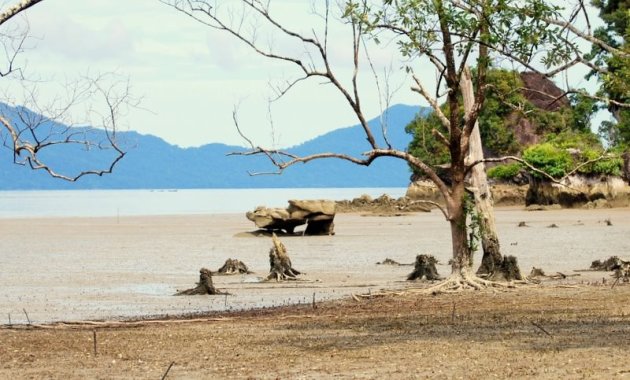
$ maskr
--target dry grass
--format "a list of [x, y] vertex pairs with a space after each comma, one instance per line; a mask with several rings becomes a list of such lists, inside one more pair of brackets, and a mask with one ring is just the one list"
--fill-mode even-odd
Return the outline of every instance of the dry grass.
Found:
[[630, 365], [627, 361], [627, 348], [630, 344], [630, 286], [623, 284], [614, 288], [599, 286], [562, 287], [550, 286], [524, 287], [508, 291], [465, 292], [435, 296], [411, 294], [375, 298], [358, 302], [349, 300], [318, 304], [315, 309], [308, 305], [207, 316], [211, 321], [183, 323], [170, 321], [158, 324], [134, 325], [112, 328], [97, 328], [97, 356], [94, 355], [93, 326], [50, 329], [0, 329], [0, 378], [160, 378], [173, 362], [167, 378], [503, 378], [511, 377], [562, 378], [610, 378], [630, 376]]

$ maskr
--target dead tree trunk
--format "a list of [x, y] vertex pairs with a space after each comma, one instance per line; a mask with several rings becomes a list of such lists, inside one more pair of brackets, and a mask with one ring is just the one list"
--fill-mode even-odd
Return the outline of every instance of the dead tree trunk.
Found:
[[198, 283], [196, 287], [179, 292], [175, 294], [176, 296], [187, 295], [202, 295], [207, 294], [211, 295], [224, 294], [213, 287], [212, 275], [210, 270], [206, 268], [200, 268], [200, 278]]
[[416, 256], [415, 266], [413, 272], [407, 276], [407, 280], [411, 281], [416, 280], [420, 280], [424, 278], [431, 281], [440, 279], [439, 275], [436, 268], [437, 260], [431, 255], [420, 254]]
[[272, 235], [273, 246], [270, 250], [269, 254], [270, 260], [270, 273], [266, 279], [267, 281], [274, 280], [278, 281], [291, 280], [295, 280], [297, 275], [302, 273], [293, 268], [285, 246], [277, 237], [274, 232]]
[[[511, 280], [514, 275], [514, 271], [520, 272], [515, 256], [511, 257], [509, 263], [503, 263], [504, 259], [501, 253], [494, 217], [493, 201], [485, 170], [485, 166], [483, 162], [474, 166], [471, 171], [471, 179], [475, 201], [475, 209], [479, 216], [481, 238], [483, 253], [482, 262], [477, 271], [477, 275], [493, 280]], [[469, 151], [469, 162], [476, 162], [484, 159], [482, 144], [478, 122], [474, 127], [470, 136]], [[474, 93], [470, 71], [467, 67], [461, 78], [461, 84], [465, 112], [469, 112], [474, 105]]]

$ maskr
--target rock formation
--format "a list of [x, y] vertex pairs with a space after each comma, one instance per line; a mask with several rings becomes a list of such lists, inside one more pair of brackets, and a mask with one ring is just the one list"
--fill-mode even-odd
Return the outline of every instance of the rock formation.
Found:
[[407, 196], [396, 199], [392, 198], [385, 194], [375, 199], [365, 194], [352, 200], [337, 201], [337, 208], [339, 212], [366, 212], [391, 214], [411, 212], [430, 212], [431, 206], [425, 203], [419, 202], [415, 202]]
[[543, 205], [558, 204], [564, 207], [585, 207], [589, 208], [610, 207], [624, 207], [630, 205], [630, 189], [621, 178], [612, 176], [590, 177], [579, 175], [569, 176], [565, 181], [564, 186], [559, 184], [548, 181], [542, 181], [532, 178], [529, 189], [526, 196], [526, 205], [536, 204]]
[[334, 235], [334, 219], [336, 211], [336, 205], [334, 201], [326, 200], [289, 200], [289, 207], [285, 209], [279, 208], [268, 208], [264, 206], [259, 206], [253, 211], [246, 213], [246, 217], [250, 220], [254, 222], [257, 227], [272, 232], [283, 232], [289, 234], [295, 233], [295, 228], [302, 225], [306, 224], [305, 235]]

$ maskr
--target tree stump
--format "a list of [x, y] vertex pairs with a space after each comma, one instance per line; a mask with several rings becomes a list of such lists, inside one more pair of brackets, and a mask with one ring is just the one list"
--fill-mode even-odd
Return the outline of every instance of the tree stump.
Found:
[[222, 275], [243, 274], [247, 274], [252, 273], [244, 263], [238, 259], [234, 259], [228, 258], [225, 262], [223, 266], [219, 268], [217, 273]]
[[187, 295], [203, 295], [207, 294], [211, 295], [224, 294], [213, 287], [212, 275], [210, 270], [206, 268], [200, 268], [200, 279], [195, 288], [193, 288], [178, 292], [175, 294], [176, 296]]
[[503, 257], [501, 261], [496, 262], [493, 256], [484, 256], [481, 265], [477, 272], [478, 275], [492, 281], [502, 281], [523, 280], [523, 277], [519, 268], [517, 258], [511, 255]]
[[407, 280], [411, 281], [416, 280], [420, 280], [425, 277], [428, 281], [439, 280], [440, 278], [436, 268], [437, 260], [431, 255], [420, 254], [416, 256], [415, 266], [413, 272], [407, 276]]
[[285, 246], [273, 232], [272, 236], [273, 246], [269, 251], [270, 265], [270, 272], [266, 279], [268, 281], [273, 280], [278, 281], [295, 280], [297, 275], [301, 274], [301, 272], [293, 268]]

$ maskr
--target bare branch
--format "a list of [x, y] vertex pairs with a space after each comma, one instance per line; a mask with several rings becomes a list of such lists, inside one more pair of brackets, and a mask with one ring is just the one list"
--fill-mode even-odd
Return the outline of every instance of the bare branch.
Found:
[[18, 3], [6, 9], [0, 13], [0, 25], [4, 24], [7, 21], [21, 12], [39, 3], [44, 0], [23, 0]]
[[413, 74], [413, 79], [416, 84], [416, 87], [411, 87], [411, 90], [418, 93], [422, 95], [424, 99], [428, 102], [438, 117], [443, 126], [450, 132], [451, 127], [451, 123], [447, 117], [444, 114], [439, 106], [436, 99], [431, 96], [426, 90], [419, 79]]
[[447, 221], [450, 219], [447, 210], [440, 204], [436, 202], [428, 200], [418, 200], [410, 202], [410, 204], [427, 204], [432, 205], [439, 209], [445, 217]]
[[[59, 107], [41, 107], [37, 101], [37, 89], [32, 89], [28, 92], [32, 98], [27, 99], [36, 113], [23, 106], [11, 108], [5, 107], [6, 111], [0, 117], [0, 135], [4, 136], [4, 145], [13, 151], [14, 163], [47, 172], [51, 177], [58, 178], [73, 182], [87, 175], [102, 175], [111, 173], [120, 160], [126, 155], [126, 151], [119, 145], [116, 136], [118, 117], [125, 112], [127, 108], [137, 105], [138, 100], [131, 98], [128, 82], [114, 81], [109, 88], [102, 85], [110, 77], [101, 75], [96, 78], [85, 78], [81, 87], [69, 88], [69, 103]], [[93, 149], [112, 152], [105, 167], [101, 169], [84, 169], [75, 174], [62, 173], [48, 163], [44, 155], [46, 151], [56, 146], [74, 146], [83, 146], [87, 152]], [[106, 111], [102, 114], [92, 107], [87, 111], [99, 119], [98, 129], [91, 127], [75, 128], [61, 124], [71, 108], [90, 100], [94, 95], [101, 99]], [[61, 98], [56, 98], [52, 104], [58, 104]], [[53, 112], [45, 112], [45, 108], [49, 109]]]

